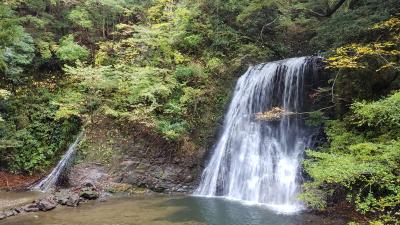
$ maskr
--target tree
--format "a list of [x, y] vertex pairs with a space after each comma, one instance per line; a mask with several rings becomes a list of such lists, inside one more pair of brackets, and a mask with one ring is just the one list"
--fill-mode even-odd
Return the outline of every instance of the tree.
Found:
[[24, 29], [19, 23], [18, 19], [14, 16], [14, 12], [7, 6], [3, 4], [0, 4], [0, 28], [1, 26], [0, 35], [0, 70], [1, 78], [5, 83], [10, 84], [14, 84], [21, 83], [23, 79], [22, 73], [25, 67], [31, 63], [34, 57], [35, 48], [32, 37], [27, 33], [26, 33]]
[[341, 69], [364, 69], [370, 64], [371, 60], [375, 60], [380, 66], [377, 71], [394, 69], [395, 70], [400, 71], [400, 66], [397, 58], [400, 54], [400, 38], [399, 34], [400, 30], [400, 17], [393, 17], [388, 20], [375, 24], [373, 28], [370, 28], [371, 32], [378, 31], [386, 34], [380, 40], [364, 44], [350, 44], [336, 49], [334, 54], [327, 59], [328, 64], [328, 68]]
[[60, 42], [60, 45], [56, 52], [57, 57], [62, 61], [66, 63], [74, 63], [79, 60], [86, 60], [89, 56], [89, 52], [86, 47], [80, 45], [74, 41], [74, 36], [71, 34], [62, 38]]

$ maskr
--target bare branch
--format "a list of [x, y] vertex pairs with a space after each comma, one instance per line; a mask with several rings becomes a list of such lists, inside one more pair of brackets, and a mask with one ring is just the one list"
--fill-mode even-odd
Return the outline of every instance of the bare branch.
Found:
[[273, 24], [278, 18], [277, 16], [274, 20], [269, 23], [264, 25], [262, 28], [260, 33], [261, 41], [264, 42], [263, 37], [263, 33], [265, 28]]

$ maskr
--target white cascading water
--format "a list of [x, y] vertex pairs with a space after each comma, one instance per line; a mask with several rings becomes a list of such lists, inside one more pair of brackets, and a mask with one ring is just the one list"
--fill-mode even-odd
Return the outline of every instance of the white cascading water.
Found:
[[35, 191], [39, 191], [46, 192], [56, 185], [61, 175], [65, 170], [71, 161], [76, 151], [77, 147], [79, 143], [82, 138], [84, 132], [82, 130], [78, 135], [75, 140], [68, 148], [68, 149], [61, 159], [58, 163], [56, 167], [52, 170], [50, 174], [49, 174], [38, 183], [31, 187], [31, 190]]
[[299, 173], [300, 161], [308, 140], [304, 126], [299, 115], [285, 116], [278, 121], [263, 121], [255, 119], [255, 114], [267, 111], [274, 107], [280, 107], [289, 112], [301, 112], [304, 76], [310, 57], [300, 57], [259, 65], [249, 68], [247, 72], [241, 76], [237, 83], [234, 94], [224, 121], [223, 130], [216, 145], [212, 156], [202, 175], [200, 184], [194, 194], [202, 196], [221, 196], [232, 199], [264, 204], [281, 213], [293, 213], [302, 209], [302, 205], [297, 199], [299, 188]]

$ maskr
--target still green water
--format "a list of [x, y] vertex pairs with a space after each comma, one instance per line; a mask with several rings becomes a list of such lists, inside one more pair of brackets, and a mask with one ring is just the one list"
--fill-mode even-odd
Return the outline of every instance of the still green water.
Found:
[[49, 212], [29, 213], [9, 218], [0, 222], [1, 225], [329, 225], [340, 225], [347, 224], [343, 221], [324, 218], [309, 214], [287, 215], [277, 214], [262, 206], [255, 206], [245, 205], [239, 202], [232, 201], [219, 198], [205, 198], [185, 196], [142, 196], [138, 197], [124, 197], [112, 198], [105, 202], [92, 202], [83, 204], [76, 208], [59, 207], [54, 210]]

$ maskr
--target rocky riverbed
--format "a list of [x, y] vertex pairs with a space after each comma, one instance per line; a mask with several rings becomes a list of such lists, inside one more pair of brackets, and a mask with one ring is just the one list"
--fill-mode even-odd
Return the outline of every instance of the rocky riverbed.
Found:
[[62, 189], [56, 190], [51, 193], [46, 194], [38, 199], [26, 204], [21, 204], [17, 199], [12, 203], [17, 204], [10, 208], [0, 211], [0, 220], [8, 217], [15, 216], [19, 214], [35, 212], [42, 211], [49, 211], [55, 209], [59, 205], [69, 206], [72, 207], [76, 207], [80, 204], [89, 201], [94, 200], [105, 201], [107, 194], [99, 189], [92, 183], [86, 183], [78, 187], [66, 189]]
[[[177, 178], [173, 179], [173, 176], [182, 175], [186, 175], [181, 170], [168, 165], [163, 176], [154, 176], [161, 167], [156, 164], [147, 164], [145, 168], [144, 163], [127, 160], [121, 163], [118, 172], [98, 163], [83, 163], [77, 164], [68, 169], [60, 182], [63, 186], [55, 188], [48, 193], [18, 192], [9, 192], [9, 195], [16, 195], [25, 193], [30, 197], [17, 196], [13, 199], [8, 200], [4, 199], [1, 205], [0, 212], [0, 220], [21, 214], [43, 211], [44, 212], [53, 210], [59, 206], [76, 207], [89, 201], [106, 201], [108, 197], [115, 193], [134, 194], [140, 193], [157, 192], [169, 193], [174, 192], [185, 192], [193, 188], [190, 184], [192, 179], [186, 180], [189, 184], [185, 186], [185, 182], [176, 182]], [[26, 193], [32, 193], [30, 196]], [[29, 187], [25, 186], [25, 189]]]

